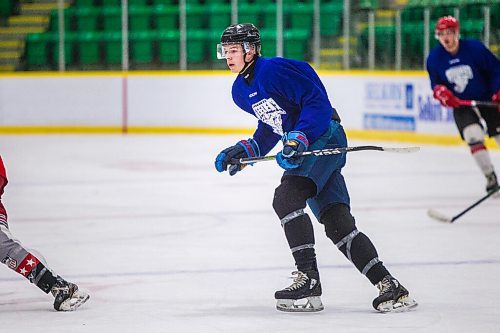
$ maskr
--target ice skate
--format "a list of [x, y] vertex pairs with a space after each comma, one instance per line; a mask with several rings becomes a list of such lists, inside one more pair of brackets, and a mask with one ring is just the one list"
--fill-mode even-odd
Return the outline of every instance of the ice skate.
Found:
[[496, 172], [493, 172], [487, 175], [486, 176], [487, 182], [486, 186], [486, 190], [488, 193], [492, 191], [498, 190], [499, 186], [496, 174], [494, 173]]
[[276, 292], [275, 295], [277, 302], [276, 308], [281, 311], [292, 312], [314, 312], [323, 310], [324, 308], [320, 297], [322, 293], [321, 285], [319, 279], [319, 275], [317, 271], [310, 271], [306, 272], [296, 271], [291, 274], [294, 275], [293, 282], [290, 286]]
[[409, 297], [409, 291], [401, 285], [398, 280], [389, 275], [387, 275], [376, 285], [379, 290], [379, 296], [373, 300], [373, 306], [377, 311], [384, 312], [401, 312], [410, 310], [418, 305], [416, 301]]
[[77, 285], [66, 281], [58, 276], [56, 284], [52, 287], [51, 292], [55, 298], [54, 303], [54, 309], [58, 311], [74, 311], [88, 300], [90, 296], [86, 292], [79, 290]]

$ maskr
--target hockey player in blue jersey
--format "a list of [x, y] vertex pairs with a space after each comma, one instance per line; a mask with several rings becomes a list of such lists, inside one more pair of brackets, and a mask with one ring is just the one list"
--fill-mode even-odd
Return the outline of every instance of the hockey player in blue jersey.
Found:
[[500, 147], [500, 113], [497, 107], [473, 107], [460, 105], [460, 100], [478, 100], [483, 101], [492, 100], [500, 103], [500, 62], [480, 41], [460, 38], [458, 20], [451, 16], [445, 16], [438, 20], [435, 30], [435, 34], [440, 44], [431, 51], [427, 59], [427, 68], [434, 97], [444, 106], [453, 108], [454, 120], [463, 140], [469, 145], [471, 154], [482, 171], [486, 178], [486, 192], [498, 189], [497, 177], [487, 149], [484, 143], [485, 129], [481, 123], [481, 117], [485, 121], [488, 135], [493, 138]]
[[237, 75], [232, 88], [232, 96], [236, 105], [259, 120], [253, 137], [239, 142], [225, 149], [216, 157], [215, 166], [218, 172], [228, 171], [231, 176], [242, 170], [244, 165], [231, 163], [235, 159], [266, 155], [281, 139], [284, 148], [277, 154], [277, 163], [285, 170], [280, 185], [276, 188], [273, 201], [273, 207], [280, 220], [297, 268], [293, 282], [290, 286], [275, 293], [278, 310], [295, 312], [306, 311], [319, 311], [324, 308], [320, 298], [322, 291], [314, 247], [315, 241], [311, 219], [304, 209], [309, 206], [320, 223], [324, 225], [326, 235], [368, 280], [379, 288], [379, 296], [374, 299], [373, 305], [376, 310], [383, 312], [407, 310], [417, 305], [408, 292], [389, 272], [379, 259], [376, 249], [367, 236], [358, 230], [350, 210], [350, 198], [341, 170], [346, 162], [345, 154], [322, 157], [296, 157], [297, 153], [309, 150], [347, 146], [347, 140], [338, 115], [330, 103], [326, 90], [315, 71], [307, 63], [283, 58], [262, 58], [260, 34], [254, 24], [230, 25], [223, 33], [218, 48], [219, 59], [225, 59], [230, 70]]

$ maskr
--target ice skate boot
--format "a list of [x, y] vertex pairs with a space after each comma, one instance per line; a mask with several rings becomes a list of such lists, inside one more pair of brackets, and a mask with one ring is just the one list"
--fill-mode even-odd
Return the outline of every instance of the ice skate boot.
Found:
[[324, 309], [322, 302], [320, 297], [322, 293], [321, 285], [318, 272], [313, 270], [305, 272], [297, 271], [293, 272], [293, 283], [288, 287], [282, 290], [276, 291], [275, 298], [277, 301], [276, 308], [281, 311], [292, 312], [311, 312], [320, 311]]
[[73, 311], [83, 304], [88, 300], [90, 296], [86, 292], [79, 290], [77, 285], [66, 281], [58, 276], [56, 284], [52, 287], [51, 292], [55, 298], [54, 303], [54, 309], [58, 311]]
[[496, 174], [494, 173], [496, 172], [489, 173], [491, 174], [486, 175], [487, 182], [486, 186], [486, 190], [489, 194], [491, 192], [499, 189], [499, 186]]
[[409, 297], [409, 291], [401, 285], [398, 280], [389, 275], [387, 275], [376, 285], [379, 290], [379, 296], [373, 300], [373, 306], [377, 311], [384, 312], [398, 312], [407, 311], [417, 306], [418, 305], [416, 301]]

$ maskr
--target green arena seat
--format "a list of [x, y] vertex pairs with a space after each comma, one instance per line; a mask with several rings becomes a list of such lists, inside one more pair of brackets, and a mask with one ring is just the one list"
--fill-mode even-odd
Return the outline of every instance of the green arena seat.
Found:
[[297, 60], [305, 60], [309, 49], [308, 45], [308, 41], [310, 38], [310, 30], [304, 29], [290, 29], [285, 31], [284, 36], [284, 57], [291, 58]]
[[204, 30], [193, 30], [187, 30], [187, 59], [188, 63], [200, 63], [206, 60], [205, 57], [207, 53], [206, 48], [207, 41], [205, 37], [208, 33]]
[[258, 5], [258, 6], [263, 7], [267, 6], [271, 4], [275, 4], [275, 0], [255, 0], [252, 2]]
[[275, 57], [277, 52], [276, 47], [276, 30], [274, 29], [262, 29], [261, 32], [262, 52], [262, 56], [265, 57]]
[[131, 64], [143, 64], [152, 63], [154, 56], [154, 42], [156, 39], [156, 33], [152, 31], [133, 31], [129, 34], [130, 44]]
[[342, 4], [335, 3], [329, 3], [321, 4], [320, 17], [320, 34], [327, 37], [330, 36], [336, 36], [341, 34], [341, 26], [342, 22], [343, 8]]
[[106, 6], [102, 7], [102, 15], [103, 25], [104, 31], [120, 31], [122, 26], [121, 21], [121, 16], [122, 14], [121, 7], [117, 6]]
[[156, 29], [163, 31], [163, 30], [178, 29], [179, 7], [175, 5], [157, 5], [153, 7], [153, 23]]
[[238, 22], [248, 23], [252, 23], [258, 27], [261, 27], [261, 19], [260, 21], [261, 6], [257, 4], [242, 3], [238, 3]]
[[231, 5], [224, 3], [213, 3], [208, 6], [208, 28], [211, 30], [218, 29], [222, 31], [224, 29], [231, 24]]
[[305, 3], [298, 3], [291, 6], [287, 6], [287, 11], [289, 12], [290, 20], [290, 29], [303, 29], [312, 30], [312, 24], [314, 7], [313, 4]]
[[49, 56], [48, 58], [49, 45], [53, 40], [52, 34], [48, 33], [34, 33], [26, 35], [26, 47], [25, 56], [26, 62], [28, 69], [35, 69], [41, 66], [49, 64]]
[[128, 5], [131, 6], [147, 6], [148, 4], [148, 0], [128, 0]]
[[192, 4], [188, 3], [187, 5], [186, 3], [186, 24], [188, 29], [201, 29], [205, 27], [206, 25], [206, 18], [207, 16], [205, 12], [205, 8], [203, 5], [197, 4]]
[[484, 21], [479, 19], [473, 19], [469, 20], [461, 20], [460, 25], [460, 31], [464, 38], [478, 39], [481, 40], [483, 36], [484, 30]]
[[139, 31], [150, 30], [152, 27], [151, 23], [152, 21], [152, 17], [154, 12], [154, 8], [149, 6], [130, 6], [128, 10], [129, 18], [129, 29], [132, 31]]
[[270, 29], [276, 29], [276, 4], [270, 4], [263, 7], [261, 12], [263, 16], [262, 24], [262, 28], [265, 29], [269, 28]]
[[103, 39], [102, 33], [90, 31], [82, 33], [78, 34], [78, 51], [80, 64], [84, 66], [89, 65], [96, 65], [100, 63], [100, 46]]
[[100, 0], [102, 4], [102, 6], [116, 6], [120, 7], [122, 3], [122, 1], [120, 0]]
[[76, 30], [82, 32], [90, 31], [94, 31], [98, 30], [98, 24], [100, 16], [100, 10], [95, 7], [77, 7], [74, 11], [74, 15], [76, 23]]
[[106, 64], [111, 65], [117, 65], [122, 63], [122, 36], [120, 31], [109, 31], [104, 33], [103, 37], [104, 43], [104, 57]]
[[158, 58], [160, 63], [164, 63], [168, 64], [173, 63], [178, 63], [180, 58], [179, 51], [180, 53], [179, 30], [163, 30], [158, 32], [158, 37], [157, 35], [158, 43]]
[[178, 0], [152, 0], [152, 5], [171, 5], [179, 3], [176, 1]]
[[81, 7], [91, 7], [95, 5], [95, 1], [93, 0], [74, 0], [73, 3], [74, 6]]

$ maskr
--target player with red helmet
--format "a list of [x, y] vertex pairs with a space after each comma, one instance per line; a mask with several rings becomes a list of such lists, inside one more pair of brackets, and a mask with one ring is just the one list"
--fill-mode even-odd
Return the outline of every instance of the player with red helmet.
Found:
[[[486, 46], [477, 40], [460, 38], [460, 25], [458, 20], [451, 16], [444, 16], [438, 20], [435, 29], [435, 37], [439, 41], [439, 45], [432, 49], [427, 59], [427, 69], [430, 79], [434, 97], [444, 106], [453, 108], [455, 122], [462, 138], [469, 145], [471, 154], [487, 179], [486, 192], [498, 189], [498, 180], [488, 151], [484, 144], [485, 130], [500, 146], [500, 113], [496, 107], [473, 107], [460, 105], [460, 100], [476, 100], [483, 101], [487, 100], [500, 101], [500, 62]], [[486, 128], [481, 124], [483, 118]]]

